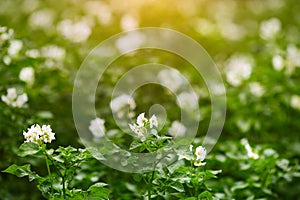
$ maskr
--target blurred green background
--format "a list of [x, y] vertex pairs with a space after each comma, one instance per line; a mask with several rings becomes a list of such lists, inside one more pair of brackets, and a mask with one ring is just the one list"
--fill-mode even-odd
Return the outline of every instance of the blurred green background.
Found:
[[[0, 0], [0, 25], [15, 30], [11, 40], [22, 41], [22, 47], [14, 54], [9, 53], [10, 43], [0, 36], [0, 94], [5, 95], [8, 88], [15, 87], [21, 92], [26, 92], [29, 98], [27, 105], [21, 109], [8, 107], [4, 102], [0, 101], [0, 170], [5, 169], [9, 164], [25, 162], [15, 156], [16, 149], [23, 141], [22, 131], [34, 123], [50, 123], [56, 134], [56, 141], [52, 147], [72, 145], [76, 147], [81, 146], [73, 123], [71, 98], [74, 78], [81, 63], [91, 50], [102, 41], [115, 34], [141, 27], [160, 27], [173, 29], [183, 33], [196, 40], [206, 49], [221, 71], [227, 91], [227, 111], [226, 122], [219, 143], [224, 144], [231, 140], [238, 141], [242, 138], [247, 138], [251, 143], [268, 146], [277, 150], [279, 154], [285, 157], [292, 162], [298, 162], [300, 155], [300, 16], [300, 3], [295, 0], [214, 0], [190, 0], [186, 1], [176, 0], [132, 0], [122, 1], [114, 0], [106, 1], [64, 0], [60, 1], [52, 0]], [[210, 118], [210, 98], [202, 79], [195, 74], [187, 62], [170, 54], [152, 51], [146, 53], [137, 51], [132, 55], [126, 55], [114, 63], [106, 73], [97, 92], [97, 113], [106, 120], [108, 129], [115, 126], [109, 107], [110, 95], [115, 83], [128, 69], [134, 66], [155, 61], [175, 68], [187, 76], [199, 93], [200, 99], [199, 103], [202, 116], [198, 136], [203, 136], [207, 130]], [[0, 199], [39, 199], [39, 194], [33, 183], [27, 183], [26, 178], [20, 179], [1, 173], [0, 182]], [[136, 99], [140, 99], [137, 106], [137, 113], [147, 110], [149, 106], [156, 102], [172, 102], [166, 105], [169, 118], [173, 120], [177, 118], [178, 110], [167, 94], [159, 96], [155, 95], [161, 88], [145, 87], [143, 91], [137, 92]], [[32, 86], [19, 79], [20, 70], [25, 67], [32, 67], [35, 72], [35, 79]], [[289, 192], [292, 200], [300, 192], [299, 179], [294, 182]], [[44, 164], [35, 162], [36, 167]], [[158, 99], [152, 100], [153, 95]]]

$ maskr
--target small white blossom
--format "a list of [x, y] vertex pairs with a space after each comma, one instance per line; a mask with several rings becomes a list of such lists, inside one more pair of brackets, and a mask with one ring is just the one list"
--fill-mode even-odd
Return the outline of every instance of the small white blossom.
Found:
[[107, 25], [108, 25], [111, 23], [112, 17], [112, 13], [110, 7], [103, 1], [86, 1], [84, 6], [85, 10], [85, 13], [86, 11], [88, 15], [93, 15], [96, 17], [100, 24]]
[[177, 98], [177, 103], [182, 109], [186, 110], [190, 110], [198, 108], [198, 96], [193, 92], [183, 92], [179, 94]]
[[136, 104], [134, 100], [131, 96], [126, 94], [123, 94], [113, 99], [110, 103], [110, 107], [113, 113], [116, 113], [119, 118], [122, 118], [124, 115], [125, 109], [128, 105], [130, 107], [128, 108], [132, 110], [136, 108]]
[[39, 124], [35, 124], [28, 128], [27, 132], [25, 131], [23, 131], [23, 135], [25, 140], [25, 142], [32, 142], [37, 144], [40, 145], [44, 143], [51, 143], [54, 139], [55, 141], [55, 133], [53, 133], [51, 128], [50, 125], [43, 125], [41, 128]]
[[0, 42], [4, 42], [12, 38], [13, 34], [14, 34], [14, 30], [13, 29], [9, 29], [6, 27], [1, 27], [0, 25]]
[[276, 71], [280, 71], [282, 70], [284, 66], [283, 62], [283, 58], [279, 55], [275, 55], [274, 57], [273, 55], [272, 62], [273, 67]]
[[252, 72], [252, 58], [245, 55], [234, 55], [228, 59], [225, 65], [226, 78], [228, 82], [229, 83], [233, 86], [237, 86], [241, 85], [241, 83], [249, 78]]
[[190, 145], [189, 148], [189, 149], [192, 153], [193, 149], [193, 145]]
[[23, 44], [22, 41], [18, 40], [11, 40], [10, 43], [10, 45], [8, 49], [8, 54], [11, 56], [16, 56], [22, 48]]
[[59, 23], [57, 27], [58, 31], [66, 38], [74, 42], [83, 42], [87, 40], [90, 35], [92, 31], [90, 27], [87, 22], [83, 20], [76, 22], [72, 22], [72, 21], [68, 19]]
[[17, 97], [17, 93], [16, 88], [11, 88], [7, 89], [7, 98], [11, 99], [15, 99]]
[[204, 147], [200, 146], [198, 146], [195, 151], [196, 159], [200, 161], [203, 161], [205, 159], [206, 155], [206, 149]]
[[127, 15], [127, 14], [123, 16], [121, 20], [121, 28], [125, 31], [129, 31], [133, 29], [136, 29], [137, 28], [139, 24], [137, 19], [134, 17], [130, 15]]
[[158, 79], [160, 83], [164, 86], [168, 88], [173, 92], [176, 92], [184, 83], [184, 81], [180, 74], [177, 70], [173, 69], [165, 69], [161, 71], [160, 71], [158, 75]]
[[28, 101], [28, 97], [26, 93], [19, 95], [14, 103], [12, 104], [14, 108], [15, 107], [19, 108], [21, 107]]
[[281, 23], [279, 19], [275, 18], [271, 18], [271, 19], [263, 21], [260, 26], [260, 34], [261, 38], [265, 39], [267, 39], [265, 40], [274, 38], [281, 29]]
[[145, 126], [145, 123], [149, 121], [147, 120], [149, 119], [145, 118], [145, 113], [141, 113], [137, 118], [137, 124], [140, 126]]
[[106, 130], [104, 125], [105, 121], [103, 119], [97, 118], [93, 120], [90, 123], [89, 129], [95, 137], [103, 137], [105, 136], [105, 132]]
[[44, 46], [41, 51], [42, 56], [46, 58], [50, 58], [51, 59], [60, 61], [64, 59], [65, 57], [66, 52], [65, 49], [62, 48], [58, 46], [52, 45], [46, 45], [48, 46]]
[[294, 71], [296, 66], [297, 67], [300, 67], [300, 51], [294, 44], [290, 44], [289, 46], [288, 44], [286, 55], [286, 73], [287, 75], [291, 75]]
[[155, 127], [153, 126], [158, 127], [158, 122], [157, 118], [155, 114], [153, 114], [151, 118], [149, 120], [150, 124], [150, 128], [151, 128]]
[[[132, 124], [128, 124], [131, 130], [143, 141], [145, 141], [147, 136], [151, 133], [152, 135], [157, 136], [158, 132], [156, 129], [152, 129], [155, 127], [158, 127], [158, 123], [157, 119], [155, 115], [151, 115], [153, 116], [148, 120], [145, 116], [145, 113], [140, 113], [137, 118], [136, 123]], [[151, 130], [148, 129], [150, 128]]]
[[28, 20], [28, 24], [33, 28], [40, 28], [46, 30], [53, 26], [53, 21], [55, 16], [55, 12], [53, 10], [49, 9], [46, 8], [46, 9], [39, 10], [32, 13], [29, 18]]
[[34, 69], [31, 67], [25, 67], [24, 69], [23, 67], [19, 74], [19, 76], [20, 80], [21, 80], [28, 84], [29, 86], [33, 84], [35, 79], [34, 74]]
[[251, 94], [257, 97], [261, 97], [265, 92], [265, 91], [264, 87], [259, 83], [257, 82], [253, 82], [249, 84], [249, 86]]
[[130, 129], [136, 134], [137, 134], [138, 137], [143, 139], [144, 138], [145, 138], [146, 131], [145, 127], [139, 126], [138, 126], [135, 124], [129, 124]]
[[292, 108], [296, 109], [300, 111], [300, 96], [296, 95], [293, 95], [291, 98], [290, 104]]
[[44, 141], [44, 143], [51, 143], [51, 141], [55, 140], [55, 133], [53, 133], [51, 128], [50, 125], [42, 125], [42, 127], [43, 137], [42, 137]]
[[11, 57], [6, 55], [4, 56], [3, 57], [3, 62], [5, 65], [9, 65], [11, 62]]
[[1, 100], [6, 103], [6, 104], [11, 106], [14, 107], [20, 108], [28, 101], [28, 97], [26, 93], [24, 93], [18, 96], [18, 95], [15, 88], [9, 88], [7, 91], [7, 95], [3, 95], [1, 96]]
[[205, 159], [205, 158], [207, 154], [206, 149], [202, 146], [198, 146], [195, 151], [196, 159], [195, 163], [193, 164], [196, 166], [202, 166], [206, 164], [206, 163], [202, 161]]
[[169, 132], [170, 135], [174, 137], [181, 137], [185, 135], [187, 129], [186, 128], [183, 124], [178, 121], [174, 121], [171, 126], [171, 127], [168, 132]]
[[241, 144], [244, 145], [245, 148], [247, 152], [248, 157], [252, 159], [258, 159], [259, 157], [259, 155], [258, 154], [253, 152], [251, 146], [250, 147], [248, 140], [246, 138], [242, 138], [244, 139], [241, 139]]
[[123, 36], [117, 39], [116, 44], [115, 44], [118, 49], [121, 53], [125, 53], [132, 50], [132, 49], [136, 49], [138, 48], [144, 43], [145, 39], [145, 35], [141, 34], [143, 33], [134, 32]]
[[31, 58], [36, 58], [40, 57], [40, 51], [36, 49], [29, 49], [31, 50], [27, 50], [25, 53], [25, 55]]

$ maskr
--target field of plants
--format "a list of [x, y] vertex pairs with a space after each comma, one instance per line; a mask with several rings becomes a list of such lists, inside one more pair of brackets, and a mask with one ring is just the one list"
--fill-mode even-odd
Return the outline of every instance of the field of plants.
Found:
[[0, 0], [0, 194], [0, 200], [80, 199], [167, 199], [210, 200], [299, 199], [300, 192], [300, 3], [295, 0], [185, 0], [123, 0]]

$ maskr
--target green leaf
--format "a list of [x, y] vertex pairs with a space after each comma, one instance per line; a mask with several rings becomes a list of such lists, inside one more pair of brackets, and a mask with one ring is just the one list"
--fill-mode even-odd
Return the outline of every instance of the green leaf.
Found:
[[140, 146], [143, 144], [137, 141], [133, 141], [130, 146], [129, 150], [133, 150], [140, 147]]
[[289, 161], [286, 159], [280, 159], [282, 160], [277, 160], [276, 163], [277, 166], [285, 171], [289, 171]]
[[29, 176], [29, 181], [31, 181], [39, 177], [36, 173], [32, 172], [30, 168], [30, 164], [22, 165], [24, 166], [19, 166], [15, 164], [13, 164], [3, 171], [2, 172], [8, 173], [18, 176], [16, 177], [20, 177]]
[[19, 148], [17, 152], [17, 155], [21, 157], [24, 157], [30, 155], [35, 155], [39, 153], [41, 149], [40, 148], [37, 144], [30, 142], [26, 142], [22, 144]]
[[238, 182], [237, 181], [233, 187], [231, 187], [231, 191], [233, 192], [237, 190], [241, 190], [246, 188], [250, 185], [249, 184], [241, 181]]
[[205, 173], [206, 173], [206, 177], [209, 178], [217, 178], [217, 176], [215, 176], [223, 171], [221, 170], [206, 170]]
[[110, 190], [106, 188], [103, 187], [108, 185], [105, 183], [97, 183], [89, 187], [88, 192], [89, 192], [89, 196], [88, 197], [93, 199], [95, 200], [99, 200], [108, 199], [109, 193], [110, 195]]
[[182, 184], [178, 182], [174, 182], [170, 184], [170, 187], [174, 189], [179, 192], [184, 192], [184, 188]]
[[209, 191], [206, 191], [202, 192], [199, 196], [198, 194], [198, 199], [201, 200], [212, 200], [213, 199], [212, 195]]

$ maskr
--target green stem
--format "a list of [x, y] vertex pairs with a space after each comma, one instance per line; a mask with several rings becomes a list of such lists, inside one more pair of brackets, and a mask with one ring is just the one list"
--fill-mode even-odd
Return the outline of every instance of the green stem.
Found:
[[62, 176], [62, 180], [63, 192], [63, 198], [66, 199], [66, 194], [65, 181], [65, 176]]
[[53, 181], [49, 165], [48, 156], [46, 151], [45, 153], [45, 159], [48, 173], [51, 185], [50, 193], [50, 197], [52, 197], [53, 191]]
[[152, 173], [150, 181], [148, 183], [148, 200], [152, 199], [151, 198], [152, 187], [152, 183], [154, 178], [155, 173], [155, 169]]

